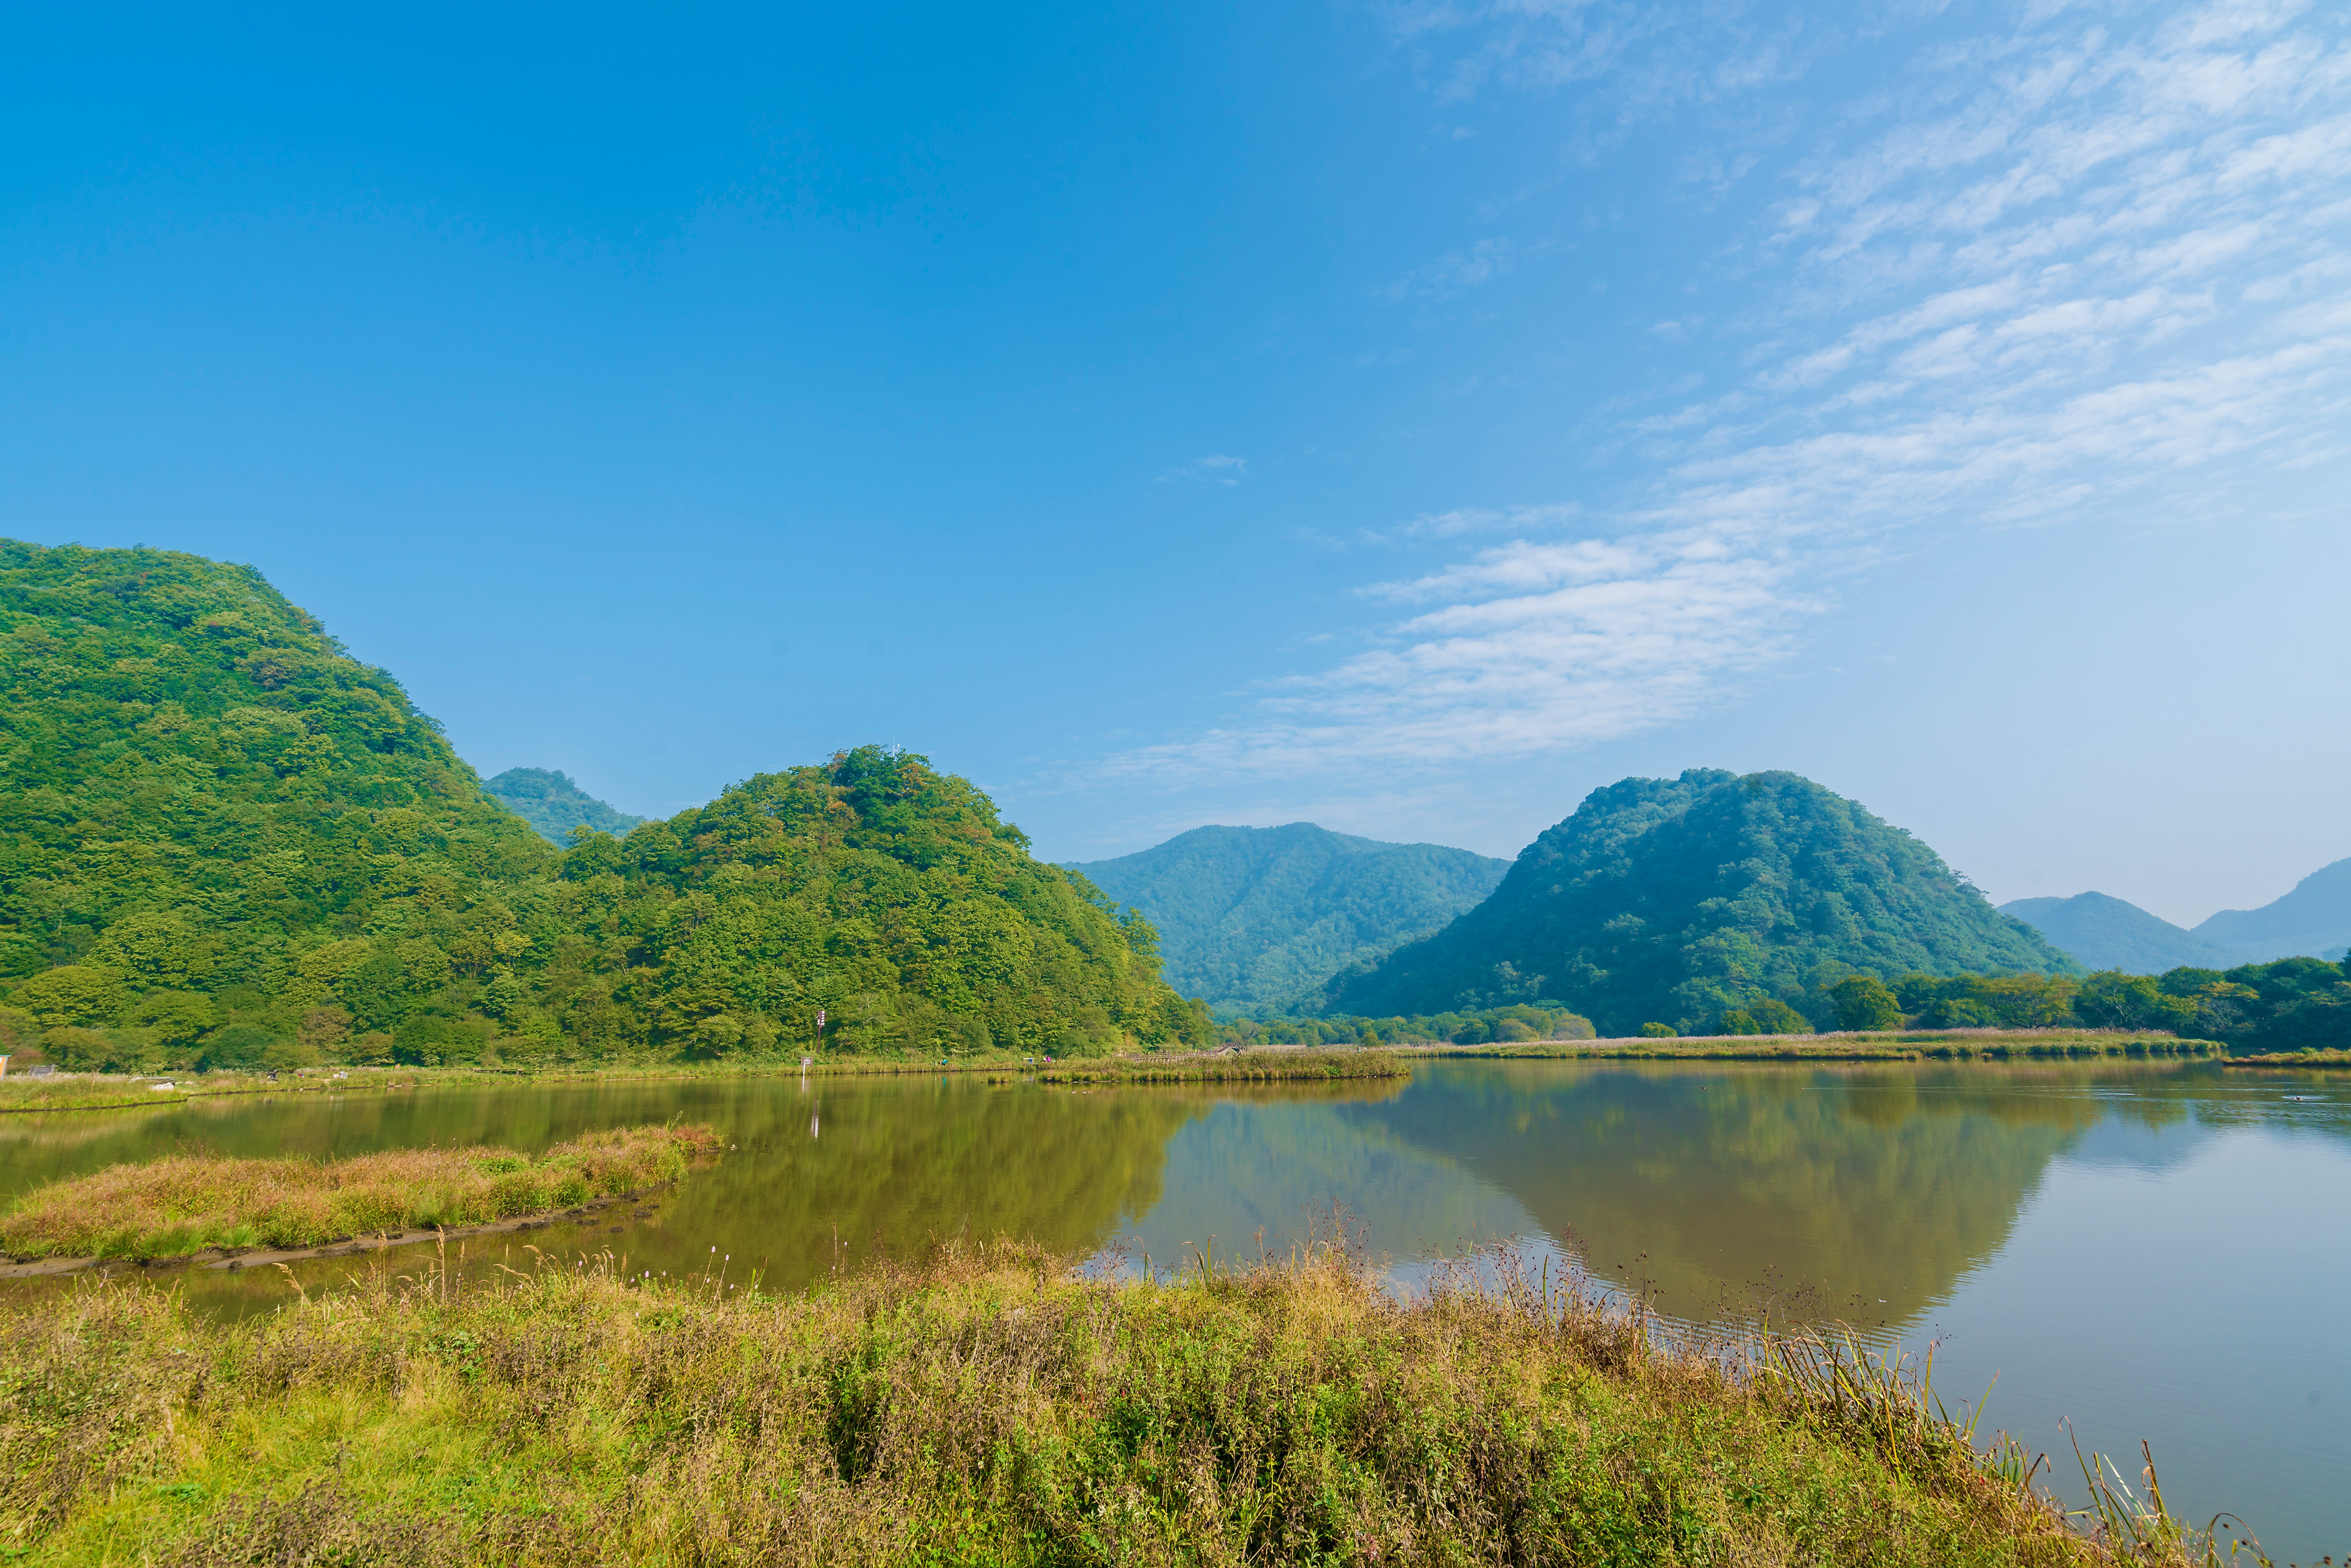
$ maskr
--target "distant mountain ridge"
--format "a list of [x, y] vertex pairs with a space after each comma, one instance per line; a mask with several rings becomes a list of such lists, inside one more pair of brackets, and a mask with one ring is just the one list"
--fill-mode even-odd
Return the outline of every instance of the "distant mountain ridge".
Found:
[[2091, 971], [2119, 970], [2137, 974], [2157, 974], [2179, 966], [2225, 969], [2239, 961], [2220, 948], [2126, 901], [2093, 890], [2066, 898], [2048, 898], [2020, 899], [2000, 906], [2000, 912], [2029, 924]]
[[486, 782], [484, 790], [520, 816], [549, 842], [560, 847], [569, 847], [571, 829], [583, 826], [622, 837], [646, 819], [624, 813], [585, 793], [563, 772], [531, 768], [512, 768]]
[[2240, 953], [2239, 962], [2255, 962], [2296, 956], [2323, 956], [2351, 945], [2351, 857], [2335, 862], [2303, 878], [2294, 888], [2271, 903], [2251, 910], [2221, 910], [2199, 923], [2194, 929], [2195, 935]]
[[1438, 927], [1477, 903], [1499, 883], [1510, 863], [1468, 851], [1427, 844], [1398, 845], [1332, 832], [1309, 822], [1276, 827], [1202, 826], [1132, 856], [1068, 866], [1113, 899], [1136, 909], [1158, 929], [1167, 980], [1181, 992], [1231, 1010], [1286, 1006], [1312, 992], [1339, 971]]
[[1604, 1033], [1628, 1033], [1653, 1021], [1687, 1032], [1711, 1028], [1726, 1011], [1776, 999], [1809, 1014], [1825, 1014], [1825, 986], [1848, 974], [2076, 973], [2078, 965], [2027, 925], [2002, 916], [1924, 843], [1823, 787], [1792, 774], [1689, 769], [1676, 779], [1627, 779], [1596, 792], [1523, 852], [1492, 896], [1434, 936], [1400, 947], [1376, 964], [1335, 978], [1323, 997], [1326, 1011], [1374, 1017], [1539, 1001], [1566, 1005], [1592, 1018]]
[[2087, 967], [2151, 974], [2179, 966], [2225, 969], [2291, 957], [2338, 958], [2351, 942], [2351, 857], [2321, 867], [2274, 901], [2252, 910], [2220, 910], [2191, 929], [2180, 928], [2122, 899], [2094, 891], [2072, 897], [2021, 899], [2001, 906], [2001, 912], [2028, 922]]

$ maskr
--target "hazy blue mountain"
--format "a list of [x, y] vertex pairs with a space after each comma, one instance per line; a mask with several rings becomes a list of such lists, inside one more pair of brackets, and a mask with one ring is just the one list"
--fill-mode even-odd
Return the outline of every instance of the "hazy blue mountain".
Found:
[[2120, 969], [2133, 974], [2157, 974], [2179, 966], [2226, 969], [2240, 961], [2228, 950], [2121, 898], [2093, 891], [2068, 898], [2024, 898], [2000, 906], [2000, 912], [2029, 924], [2090, 971]]
[[1167, 981], [1180, 992], [1227, 1007], [1284, 1005], [1314, 990], [1340, 970], [1436, 929], [1485, 898], [1509, 868], [1510, 862], [1440, 846], [1392, 844], [1335, 833], [1308, 822], [1276, 827], [1203, 826], [1128, 857], [1071, 866], [1112, 898], [1137, 909], [1159, 929]]
[[2335, 862], [2308, 876], [2285, 895], [2254, 910], [2220, 910], [2194, 928], [2194, 935], [2230, 953], [2237, 963], [2261, 962], [2294, 956], [2332, 957], [2351, 944], [2351, 857]]
[[646, 819], [621, 812], [608, 804], [587, 794], [561, 771], [515, 767], [487, 781], [483, 787], [553, 844], [568, 847], [571, 830], [580, 825], [622, 836]]
[[1604, 1033], [1628, 1033], [1653, 1021], [1690, 1032], [1766, 997], [1814, 1012], [1824, 979], [1844, 974], [2074, 972], [2079, 967], [2031, 927], [2003, 916], [1923, 843], [1820, 785], [1792, 774], [1693, 769], [1672, 780], [1628, 779], [1597, 791], [1521, 854], [1494, 894], [1435, 936], [1398, 948], [1375, 965], [1335, 978], [1322, 999], [1329, 1012], [1375, 1017], [1541, 1000], [1562, 1003], [1593, 1019]]

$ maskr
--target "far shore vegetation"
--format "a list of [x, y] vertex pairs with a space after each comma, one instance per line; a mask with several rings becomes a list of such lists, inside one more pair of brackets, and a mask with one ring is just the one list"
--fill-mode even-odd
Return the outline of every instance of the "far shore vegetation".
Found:
[[585, 1564], [618, 1562], [1061, 1564], [1159, 1563], [1799, 1563], [2021, 1567], [2206, 1563], [2208, 1544], [2155, 1510], [2102, 1487], [2092, 1514], [2070, 1521], [2036, 1483], [2034, 1456], [1946, 1413], [1938, 1392], [1838, 1335], [1690, 1336], [1493, 1255], [1405, 1298], [1343, 1247], [1308, 1248], [1250, 1266], [1123, 1282], [1074, 1271], [1025, 1244], [949, 1242], [923, 1265], [876, 1265], [801, 1295], [768, 1297], [737, 1280], [633, 1278], [608, 1258], [470, 1284], [451, 1270], [367, 1268], [344, 1289], [288, 1295], [282, 1310], [223, 1323], [148, 1281], [110, 1281], [0, 1302], [11, 1366], [0, 1386], [0, 1551], [31, 1566], [97, 1562]]
[[1780, 1035], [1544, 1037], [1453, 1040], [1404, 1020], [1383, 1020], [1366, 1028], [1363, 1046], [1310, 1046], [1271, 1042], [1256, 1030], [1217, 1049], [1074, 1058], [998, 1054], [959, 1058], [830, 1055], [800, 1063], [763, 1060], [611, 1063], [515, 1068], [393, 1066], [302, 1069], [272, 1075], [230, 1069], [156, 1076], [13, 1071], [0, 1080], [0, 1117], [47, 1113], [140, 1109], [241, 1096], [308, 1096], [485, 1089], [497, 1086], [694, 1077], [964, 1074], [1099, 1086], [1359, 1079], [1407, 1076], [1416, 1059], [1444, 1058], [1689, 1061], [1999, 1061], [2055, 1057], [2215, 1058], [2228, 1064], [2291, 1067], [2351, 1065], [2351, 1052], [2299, 1052], [2230, 1057], [2223, 1044], [2146, 1031], [2085, 1029], [1900, 1031]]
[[706, 1126], [664, 1126], [595, 1131], [532, 1155], [495, 1147], [398, 1149], [326, 1162], [304, 1158], [246, 1158], [189, 1153], [114, 1167], [33, 1189], [0, 1216], [0, 1254], [19, 1261], [62, 1257], [157, 1259], [225, 1248], [299, 1249], [372, 1235], [475, 1226], [561, 1212], [584, 1203], [632, 1195], [679, 1179], [694, 1159], [715, 1152], [717, 1137]]
[[1737, 1060], [1970, 1059], [2002, 1060], [2022, 1057], [2075, 1056], [2195, 1057], [2225, 1055], [2225, 1047], [2215, 1042], [2131, 1032], [2053, 1029], [2029, 1032], [1961, 1031], [1781, 1035], [1642, 1036], [1575, 1042], [1537, 1042], [1488, 1045], [1402, 1046], [1404, 1052], [1441, 1056], [1564, 1059]]
[[[1937, 1033], [2126, 1033], [2217, 1042], [2231, 1053], [2351, 1049], [2351, 968], [2314, 959], [2294, 958], [2223, 971], [2179, 968], [2154, 977], [2124, 974], [1876, 975], [1832, 966], [1785, 996], [1753, 996], [1687, 1029], [1662, 1020], [1647, 1021], [1634, 1033], [1650, 1038]], [[1483, 1045], [1594, 1039], [1598, 1033], [1591, 1019], [1558, 1002], [1544, 1002], [1395, 1016], [1228, 1017], [1218, 1024], [1226, 1043], [1311, 1045], [1366, 1043]]]

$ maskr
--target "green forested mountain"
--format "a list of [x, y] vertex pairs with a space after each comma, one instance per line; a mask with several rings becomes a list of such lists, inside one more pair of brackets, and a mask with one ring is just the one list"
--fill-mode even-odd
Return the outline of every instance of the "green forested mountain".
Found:
[[559, 853], [492, 798], [390, 676], [359, 663], [252, 570], [170, 552], [0, 545], [0, 1032], [73, 1065], [159, 1066], [343, 1056], [430, 1063], [506, 1057], [628, 1057], [798, 1051], [814, 1043], [820, 1008], [829, 1048], [1102, 1050], [1121, 1038], [1205, 1037], [1205, 1021], [1161, 981], [1148, 923], [1116, 919], [1085, 882], [1036, 860], [980, 791], [912, 755], [872, 747], [740, 784], [705, 807]]
[[2057, 947], [2090, 970], [2117, 969], [2138, 974], [2152, 974], [2182, 965], [2226, 967], [2236, 961], [2231, 953], [2126, 901], [2094, 891], [2066, 898], [2044, 898], [2022, 899], [2000, 906], [2000, 912], [2031, 925]]
[[1828, 790], [1792, 774], [1692, 770], [1673, 780], [1628, 779], [1598, 791], [1521, 854], [1493, 895], [1439, 932], [1332, 981], [1323, 997], [1326, 1011], [1361, 1015], [1426, 1013], [1541, 999], [1591, 1017], [1604, 1033], [1627, 1033], [1652, 1021], [1689, 1032], [1710, 1030], [1727, 1011], [1776, 999], [1813, 1017], [1828, 1018], [1827, 987], [1849, 974], [2078, 972], [2078, 966], [2022, 923], [2003, 917], [1925, 845]]
[[512, 768], [486, 781], [485, 790], [520, 816], [550, 843], [563, 848], [569, 846], [572, 831], [580, 826], [622, 836], [647, 819], [622, 813], [600, 799], [588, 795], [563, 772], [531, 768]]
[[1439, 927], [1475, 905], [1499, 883], [1510, 863], [1440, 846], [1391, 844], [1330, 832], [1311, 823], [1269, 828], [1206, 826], [1131, 856], [1072, 866], [1113, 899], [1140, 910], [1158, 930], [1168, 980], [1182, 992], [1226, 1008], [1286, 1007], [1307, 996], [1340, 970]]

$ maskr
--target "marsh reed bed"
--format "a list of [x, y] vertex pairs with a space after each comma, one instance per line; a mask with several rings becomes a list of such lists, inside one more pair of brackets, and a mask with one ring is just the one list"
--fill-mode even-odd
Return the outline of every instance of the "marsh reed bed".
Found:
[[2351, 1067], [2351, 1049], [2327, 1048], [2307, 1048], [2296, 1051], [2262, 1053], [2230, 1057], [2222, 1064], [2231, 1067], [2275, 1068]]
[[1416, 1048], [1418, 1054], [1447, 1057], [1479, 1057], [1505, 1059], [1795, 1061], [2004, 1060], [2059, 1057], [2224, 1057], [2227, 1048], [2220, 1043], [2141, 1033], [2071, 1030], [1999, 1030], [1982, 1029], [1876, 1033], [1630, 1037]]
[[1338, 1050], [1273, 1050], [1162, 1056], [1093, 1058], [1060, 1062], [1038, 1069], [1034, 1075], [1041, 1082], [1061, 1085], [1309, 1082], [1409, 1077], [1410, 1066], [1398, 1055], [1383, 1050], [1349, 1048]]
[[1247, 1267], [1139, 1282], [1088, 1276], [1021, 1244], [946, 1245], [922, 1266], [883, 1264], [786, 1299], [758, 1295], [717, 1258], [702, 1279], [653, 1279], [613, 1255], [508, 1272], [481, 1286], [434, 1262], [398, 1274], [379, 1260], [333, 1293], [289, 1293], [282, 1311], [234, 1324], [208, 1323], [150, 1282], [94, 1282], [6, 1310], [0, 1386], [0, 1549], [26, 1563], [443, 1564], [1128, 1563], [1994, 1564], [2187, 1563], [2196, 1543], [2140, 1511], [2095, 1539], [2070, 1526], [2012, 1459], [1983, 1456], [1917, 1381], [1833, 1340], [1684, 1341], [1646, 1317], [1517, 1273], [1397, 1299], [1359, 1255], [1323, 1246]]
[[0, 1253], [22, 1260], [58, 1257], [162, 1259], [214, 1248], [303, 1248], [386, 1232], [473, 1226], [553, 1212], [672, 1182], [718, 1145], [706, 1126], [661, 1126], [596, 1131], [550, 1147], [538, 1157], [494, 1147], [411, 1148], [332, 1160], [182, 1155], [107, 1169], [35, 1189], [0, 1218]]

